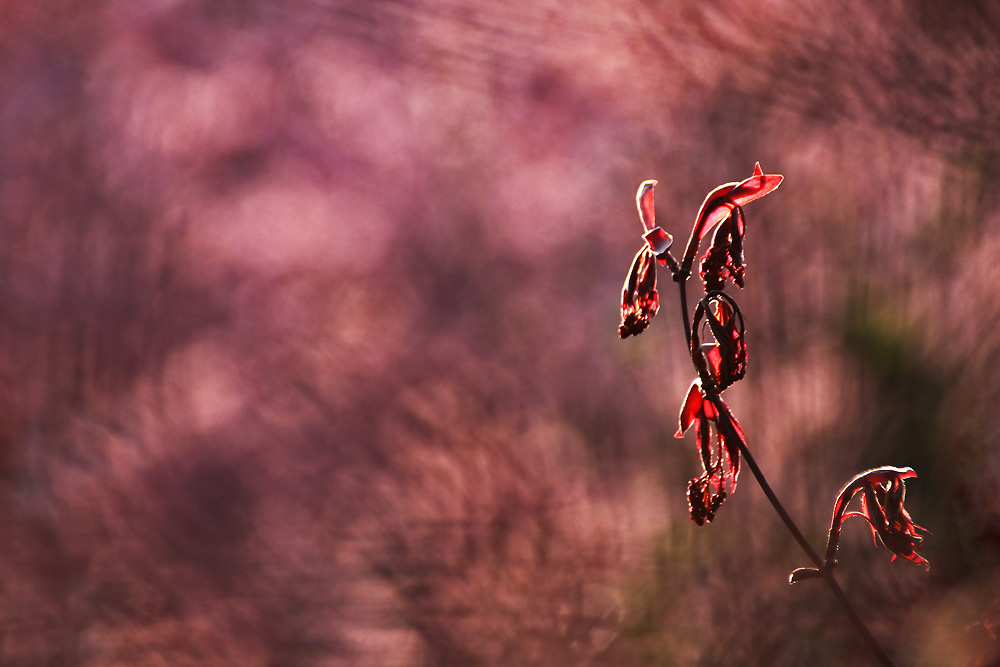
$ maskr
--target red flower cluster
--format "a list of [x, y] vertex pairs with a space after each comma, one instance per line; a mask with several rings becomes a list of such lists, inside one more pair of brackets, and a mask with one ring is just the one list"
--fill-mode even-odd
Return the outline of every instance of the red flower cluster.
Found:
[[654, 191], [657, 180], [646, 180], [640, 186], [636, 195], [637, 210], [644, 229], [643, 238], [645, 245], [636, 255], [622, 290], [619, 335], [623, 338], [644, 332], [658, 308], [654, 257], [662, 265], [668, 265], [677, 280], [683, 282], [689, 276], [700, 242], [714, 227], [718, 226], [710, 247], [703, 256], [700, 273], [707, 292], [721, 290], [728, 280], [743, 288], [745, 268], [743, 256], [743, 240], [746, 224], [742, 206], [771, 192], [778, 187], [784, 177], [778, 174], [764, 174], [757, 162], [753, 175], [743, 181], [724, 184], [711, 191], [702, 204], [689, 239], [682, 264], [678, 264], [669, 252], [673, 242], [672, 236], [655, 224]]
[[[916, 550], [923, 539], [917, 531], [930, 532], [913, 522], [903, 505], [905, 494], [904, 479], [916, 477], [916, 473], [910, 468], [897, 468], [888, 466], [870, 470], [858, 475], [842, 490], [835, 505], [832, 532], [838, 533], [843, 520], [855, 516], [864, 518], [871, 526], [874, 542], [878, 540], [893, 553], [892, 560], [900, 556], [914, 563], [930, 565]], [[862, 492], [861, 511], [846, 512], [846, 507], [854, 496]], [[828, 560], [835, 557], [837, 545], [834, 541], [832, 553], [828, 550]]]
[[[705, 473], [689, 482], [688, 494], [691, 517], [700, 525], [711, 521], [728, 494], [735, 490], [740, 461], [740, 447], [745, 445], [745, 439], [737, 421], [721, 398], [721, 392], [745, 376], [748, 357], [743, 316], [736, 302], [722, 290], [729, 280], [743, 288], [744, 281], [743, 241], [746, 225], [742, 206], [771, 192], [780, 185], [783, 177], [777, 174], [764, 174], [757, 162], [752, 176], [740, 182], [727, 183], [712, 190], [702, 203], [680, 264], [671, 256], [672, 237], [655, 224], [654, 194], [655, 180], [643, 181], [636, 194], [636, 205], [643, 228], [644, 245], [635, 256], [622, 290], [619, 335], [623, 338], [644, 332], [659, 308], [659, 296], [656, 289], [656, 263], [668, 266], [677, 282], [683, 286], [689, 275], [701, 241], [715, 227], [711, 245], [702, 258], [700, 272], [707, 294], [697, 305], [690, 326], [685, 322], [692, 360], [698, 373], [681, 410], [678, 438], [693, 424]], [[716, 446], [712, 447], [714, 429]]]
[[[743, 206], [774, 191], [784, 179], [780, 174], [764, 174], [758, 162], [751, 177], [739, 182], [726, 183], [710, 191], [700, 208], [680, 263], [671, 254], [672, 236], [656, 225], [653, 194], [656, 181], [643, 181], [636, 194], [636, 205], [643, 228], [643, 245], [635, 256], [621, 292], [621, 339], [644, 332], [660, 307], [656, 283], [657, 264], [668, 267], [679, 288], [685, 336], [697, 375], [680, 409], [677, 439], [693, 427], [703, 473], [688, 482], [687, 495], [691, 519], [701, 526], [712, 521], [727, 497], [736, 491], [742, 454], [786, 525], [818, 567], [796, 569], [789, 578], [790, 583], [823, 576], [837, 594], [839, 589], [830, 572], [835, 565], [841, 527], [845, 519], [856, 516], [866, 519], [877, 545], [879, 541], [894, 554], [915, 563], [929, 565], [918, 549], [927, 530], [914, 523], [904, 506], [905, 479], [916, 476], [912, 469], [887, 467], [872, 469], [855, 477], [841, 492], [835, 505], [825, 561], [814, 552], [774, 495], [750, 454], [742, 428], [721, 396], [724, 391], [746, 375], [748, 355], [744, 317], [736, 301], [722, 290], [731, 282], [742, 289], [745, 281], [744, 238], [747, 226]], [[687, 283], [702, 240], [714, 229], [711, 243], [702, 256], [699, 273], [706, 291], [688, 320]], [[841, 600], [884, 662], [892, 664], [839, 592]], [[861, 511], [847, 511], [848, 505], [857, 494], [861, 495]]]
[[754, 175], [740, 182], [727, 183], [716, 188], [707, 195], [700, 209], [686, 249], [681, 269], [689, 273], [700, 242], [716, 224], [722, 223], [717, 230], [710, 248], [703, 259], [701, 273], [707, 291], [721, 289], [727, 278], [732, 278], [737, 285], [743, 287], [743, 237], [745, 233], [745, 218], [741, 207], [768, 194], [777, 188], [783, 180], [783, 176], [778, 174], [763, 174], [759, 163], [755, 163]]
[[[691, 385], [679, 416], [679, 428], [674, 437], [681, 438], [693, 423], [704, 474], [690, 481], [688, 487], [688, 499], [691, 518], [699, 525], [712, 521], [717, 511], [727, 496], [726, 486], [730, 494], [735, 491], [739, 473], [740, 461], [739, 447], [746, 444], [742, 430], [726, 404], [717, 395], [704, 393], [700, 379]], [[716, 437], [716, 446], [713, 451], [711, 433], [714, 429]]]
[[[919, 532], [930, 533], [926, 529], [916, 524], [903, 506], [905, 495], [905, 479], [916, 477], [916, 473], [910, 468], [899, 468], [887, 466], [869, 470], [856, 476], [841, 491], [835, 503], [824, 566], [829, 569], [835, 567], [841, 528], [844, 521], [851, 517], [862, 517], [869, 523], [876, 546], [879, 541], [893, 553], [891, 560], [901, 557], [914, 563], [929, 566], [929, 562], [919, 554], [918, 548], [923, 539]], [[790, 584], [822, 575], [819, 569], [813, 568], [800, 568], [791, 573]], [[861, 511], [847, 511], [848, 506], [857, 493], [862, 493]]]
[[737, 206], [730, 217], [718, 226], [709, 249], [702, 258], [700, 273], [706, 292], [723, 289], [727, 280], [732, 280], [739, 288], [744, 288], [743, 238], [745, 231], [745, 220], [742, 207]]

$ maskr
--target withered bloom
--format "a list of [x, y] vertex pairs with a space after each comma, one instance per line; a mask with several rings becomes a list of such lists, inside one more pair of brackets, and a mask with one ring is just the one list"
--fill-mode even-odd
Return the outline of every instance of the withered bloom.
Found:
[[[739, 223], [731, 223], [730, 229], [718, 240], [724, 243], [726, 234], [738, 244], [740, 256], [742, 253], [742, 237], [745, 230], [741, 207], [768, 194], [778, 187], [783, 179], [781, 174], [764, 174], [757, 162], [753, 175], [743, 181], [723, 184], [710, 192], [703, 202], [696, 219], [682, 262], [682, 270], [688, 275], [695, 258], [699, 243], [715, 226], [733, 216], [734, 211], [738, 211]], [[742, 256], [738, 265], [742, 268]], [[718, 262], [718, 252], [714, 262]]]
[[[688, 499], [691, 519], [699, 525], [711, 522], [722, 503], [736, 488], [740, 465], [739, 445], [745, 442], [745, 437], [738, 423], [725, 403], [717, 396], [711, 399], [705, 395], [700, 380], [696, 380], [691, 386], [679, 416], [679, 428], [674, 437], [680, 438], [694, 424], [698, 448], [704, 471], [701, 476], [690, 481], [688, 487]], [[715, 447], [713, 452], [711, 430], [715, 431]]]
[[[905, 491], [904, 479], [916, 477], [916, 473], [910, 468], [883, 467], [870, 470], [854, 478], [841, 493], [835, 506], [832, 532], [839, 532], [840, 525], [844, 519], [854, 516], [859, 516], [867, 520], [872, 530], [874, 542], [880, 540], [884, 546], [893, 552], [892, 560], [899, 556], [915, 563], [929, 565], [928, 561], [919, 555], [917, 549], [922, 540], [917, 531], [930, 532], [913, 522], [909, 514], [903, 506]], [[860, 512], [845, 512], [848, 503], [858, 491], [862, 492], [862, 508]], [[837, 544], [833, 543], [832, 552], [828, 546], [828, 559], [835, 558]]]
[[656, 272], [655, 259], [659, 259], [660, 263], [666, 263], [665, 258], [672, 244], [672, 237], [655, 224], [654, 193], [655, 180], [646, 180], [640, 186], [636, 195], [636, 203], [639, 215], [645, 231], [643, 238], [646, 244], [635, 256], [630, 270], [622, 289], [621, 300], [621, 322], [619, 328], [619, 336], [624, 339], [631, 335], [637, 335], [645, 330], [658, 309], [658, 295], [656, 289]]
[[[869, 523], [876, 545], [880, 542], [893, 553], [891, 560], [901, 557], [914, 563], [929, 566], [929, 562], [918, 553], [918, 548], [923, 539], [919, 532], [930, 533], [924, 528], [915, 524], [903, 505], [905, 494], [905, 479], [917, 476], [911, 468], [898, 468], [887, 466], [869, 470], [860, 474], [850, 481], [839, 494], [834, 509], [824, 567], [831, 568], [835, 566], [841, 528], [845, 519], [856, 516], [863, 518]], [[819, 571], [814, 568], [801, 568], [791, 573], [790, 584], [819, 576]], [[861, 511], [846, 511], [849, 504], [857, 493], [862, 493]]]
[[722, 290], [727, 280], [731, 280], [742, 289], [744, 285], [745, 266], [743, 256], [743, 239], [745, 231], [745, 217], [741, 206], [736, 206], [732, 214], [717, 227], [710, 247], [703, 256], [700, 273], [706, 292]]
[[621, 322], [619, 328], [619, 336], [624, 339], [631, 335], [637, 335], [645, 330], [658, 309], [658, 294], [656, 290], [656, 268], [655, 256], [650, 248], [644, 246], [635, 256], [621, 293]]
[[[736, 302], [724, 292], [712, 292], [700, 301], [695, 310], [692, 329], [691, 348], [692, 359], [698, 371], [702, 385], [707, 391], [718, 394], [745, 376], [748, 357], [743, 316]], [[702, 337], [706, 323], [716, 343], [702, 343]]]

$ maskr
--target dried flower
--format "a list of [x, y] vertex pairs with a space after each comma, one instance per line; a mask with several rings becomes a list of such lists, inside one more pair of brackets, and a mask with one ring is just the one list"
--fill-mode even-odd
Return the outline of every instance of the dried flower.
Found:
[[[864, 518], [870, 526], [876, 546], [879, 541], [893, 553], [891, 560], [902, 557], [912, 562], [929, 567], [929, 562], [918, 553], [918, 548], [923, 539], [917, 531], [929, 533], [925, 528], [915, 524], [903, 505], [905, 494], [905, 479], [917, 476], [911, 468], [898, 468], [887, 466], [869, 470], [858, 475], [849, 482], [840, 493], [835, 504], [826, 554], [825, 568], [835, 567], [841, 527], [845, 519], [856, 516]], [[805, 579], [818, 577], [821, 573], [817, 568], [799, 568], [790, 575], [790, 583], [796, 583]], [[849, 504], [858, 492], [862, 493], [861, 511], [846, 511]]]
[[645, 245], [635, 256], [621, 293], [621, 322], [619, 328], [619, 336], [624, 339], [631, 335], [637, 335], [645, 330], [658, 309], [658, 294], [656, 290], [656, 266], [653, 251]]
[[[688, 487], [688, 498], [691, 519], [699, 525], [712, 521], [717, 511], [728, 495], [735, 491], [740, 467], [740, 442], [745, 446], [745, 437], [738, 423], [726, 404], [717, 396], [706, 396], [699, 379], [694, 381], [689, 390], [679, 416], [679, 428], [674, 437], [681, 438], [693, 423], [704, 474], [690, 481]], [[711, 432], [714, 426], [716, 445], [713, 453]]]
[[[745, 326], [742, 314], [734, 299], [722, 292], [713, 292], [701, 300], [695, 310], [692, 329], [691, 348], [692, 359], [699, 373], [702, 385], [709, 392], [718, 394], [737, 381], [743, 378], [746, 372], [748, 354], [745, 338]], [[702, 343], [703, 330], [706, 323], [716, 343]]]
[[732, 214], [717, 227], [710, 247], [703, 257], [700, 272], [706, 292], [722, 290], [727, 280], [731, 280], [742, 289], [744, 285], [745, 266], [743, 256], [743, 239], [745, 231], [745, 218], [742, 206], [736, 206]]
[[645, 231], [643, 237], [645, 244], [635, 256], [622, 290], [621, 299], [621, 322], [619, 328], [619, 336], [624, 339], [631, 335], [637, 335], [645, 330], [658, 309], [658, 295], [656, 289], [656, 268], [654, 258], [666, 265], [668, 258], [672, 269], [676, 269], [676, 262], [669, 255], [669, 249], [672, 244], [672, 237], [655, 224], [655, 214], [653, 193], [657, 180], [646, 180], [640, 186], [636, 195], [636, 203], [639, 215]]
[[[917, 531], [930, 532], [913, 522], [909, 514], [903, 506], [905, 491], [904, 479], [916, 477], [916, 473], [910, 468], [897, 468], [888, 466], [870, 470], [855, 477], [842, 491], [835, 505], [832, 531], [839, 531], [840, 524], [846, 519], [855, 516], [865, 518], [872, 529], [873, 541], [879, 541], [893, 553], [892, 560], [899, 556], [915, 563], [929, 565], [928, 561], [918, 554], [917, 549], [922, 540]], [[858, 491], [862, 492], [862, 508], [860, 512], [845, 512], [848, 503]], [[832, 552], [828, 546], [828, 559], [836, 557], [836, 544], [832, 544]]]
[[[784, 176], [777, 174], [763, 174], [758, 161], [752, 176], [740, 182], [727, 183], [717, 187], [708, 194], [702, 204], [695, 222], [682, 263], [682, 270], [688, 276], [700, 241], [719, 223], [730, 217], [735, 210], [770, 193], [780, 185]], [[729, 229], [730, 238], [735, 234], [742, 239], [744, 228], [741, 214], [738, 229]]]

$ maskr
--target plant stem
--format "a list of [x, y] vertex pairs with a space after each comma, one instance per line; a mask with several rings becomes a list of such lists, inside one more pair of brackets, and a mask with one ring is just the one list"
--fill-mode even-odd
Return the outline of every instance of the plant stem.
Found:
[[674, 273], [674, 280], [679, 284], [680, 298], [680, 305], [686, 342], [690, 354], [691, 337], [692, 333], [688, 315], [687, 292], [686, 287], [688, 276], [680, 273]]
[[[834, 577], [831, 569], [808, 542], [774, 492], [749, 449], [741, 439], [737, 439], [739, 450], [759, 485], [786, 527], [800, 546], [817, 567], [823, 579], [853, 624], [880, 662], [887, 667], [898, 667], [874, 636], [856, 610], [850, 602]], [[692, 336], [691, 325], [689, 321], [686, 284], [690, 273], [687, 261], [677, 269], [674, 268], [675, 262], [671, 261], [674, 280], [679, 284], [681, 313], [687, 345], [690, 353]], [[718, 395], [707, 393], [705, 397], [715, 405], [719, 413], [724, 412], [724, 405]]]
[[[738, 440], [738, 446], [743, 457], [759, 485], [786, 527], [810, 559], [816, 565], [831, 591], [854, 625], [881, 663], [887, 667], [897, 667], [896, 664], [874, 636], [848, 599], [836, 580], [830, 568], [825, 567], [824, 561], [807, 541], [774, 492], [745, 443]], [[710, 394], [706, 397], [722, 412], [723, 407], [718, 396]]]

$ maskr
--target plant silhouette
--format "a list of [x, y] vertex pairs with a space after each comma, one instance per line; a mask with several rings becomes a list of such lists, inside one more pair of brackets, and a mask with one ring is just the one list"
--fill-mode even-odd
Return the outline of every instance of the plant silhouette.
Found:
[[[691, 359], [697, 373], [681, 406], [677, 439], [693, 427], [704, 474], [689, 481], [687, 490], [690, 518], [700, 526], [712, 521], [726, 499], [735, 492], [742, 456], [779, 516], [816, 567], [796, 569], [789, 577], [790, 584], [813, 578], [823, 579], [879, 660], [886, 665], [896, 665], [854, 609], [833, 576], [841, 526], [844, 520], [856, 515], [867, 520], [876, 539], [897, 556], [918, 564], [930, 565], [917, 551], [925, 529], [915, 524], [903, 505], [905, 479], [917, 476], [911, 468], [880, 467], [863, 472], [847, 483], [835, 502], [825, 560], [821, 558], [806, 540], [771, 488], [749, 450], [743, 430], [721, 394], [745, 376], [748, 362], [745, 321], [737, 301], [723, 289], [729, 284], [744, 288], [746, 268], [743, 242], [747, 225], [743, 206], [776, 190], [784, 178], [779, 174], [765, 174], [757, 162], [752, 175], [743, 181], [723, 184], [710, 191], [701, 205], [680, 262], [672, 255], [673, 237], [655, 223], [654, 190], [657, 180], [643, 181], [635, 198], [644, 231], [644, 244], [635, 256], [621, 293], [620, 338], [638, 335], [647, 329], [660, 307], [656, 271], [657, 264], [667, 267], [678, 286], [682, 321]], [[701, 243], [714, 229], [711, 242], [702, 256], [699, 271], [705, 293], [689, 316], [686, 287]], [[862, 510], [847, 512], [851, 499], [861, 493]]]

